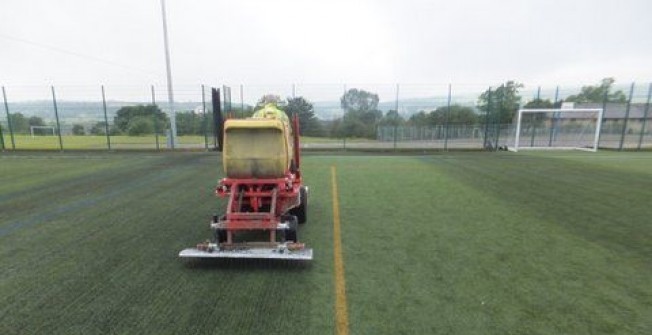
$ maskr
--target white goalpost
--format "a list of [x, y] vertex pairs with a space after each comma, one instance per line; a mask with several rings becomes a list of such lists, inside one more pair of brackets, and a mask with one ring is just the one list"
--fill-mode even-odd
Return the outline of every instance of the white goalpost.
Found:
[[54, 126], [30, 126], [30, 129], [31, 137], [34, 138], [36, 129], [51, 129], [52, 135], [53, 136], [55, 136], [56, 135], [55, 128]]
[[598, 144], [603, 114], [603, 109], [593, 108], [578, 109], [572, 108], [561, 108], [557, 109], [518, 109], [516, 128], [514, 135], [514, 145], [509, 150], [515, 152], [522, 150], [580, 150], [594, 152], [598, 151]]

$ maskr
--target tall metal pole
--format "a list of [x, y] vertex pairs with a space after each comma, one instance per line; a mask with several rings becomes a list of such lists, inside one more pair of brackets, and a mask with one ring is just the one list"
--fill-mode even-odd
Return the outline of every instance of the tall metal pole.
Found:
[[631, 102], [632, 101], [635, 84], [633, 81], [630, 88], [629, 98], [627, 102], [625, 114], [625, 118], [622, 130], [620, 142], [619, 146], [619, 150], [623, 149], [624, 142], [627, 130], [629, 116], [630, 112]]
[[52, 96], [56, 122], [57, 128], [58, 137], [60, 146], [60, 150], [63, 151], [63, 147], [61, 131], [59, 118], [57, 104], [54, 86], [51, 86]]
[[5, 88], [3, 85], [2, 89], [3, 99], [5, 110], [7, 117], [8, 127], [9, 129], [12, 146], [12, 150], [15, 150], [15, 142], [13, 128], [9, 110]]
[[107, 145], [108, 150], [111, 150], [110, 134], [109, 129], [106, 101], [105, 94], [105, 89], [103, 85], [102, 84], [101, 88], [103, 107], [104, 116], [105, 124], [105, 130]]
[[296, 86], [293, 82], [292, 87], [292, 98], [295, 99], [296, 97]]
[[174, 106], [173, 88], [171, 72], [170, 59], [167, 25], [166, 13], [165, 0], [161, 0], [164, 42], [166, 65], [167, 77], [168, 99], [170, 112], [171, 128], [171, 148], [174, 149], [175, 148], [176, 136], [177, 132], [176, 123], [176, 118]]
[[652, 83], [650, 83], [649, 86], [646, 105], [644, 113], [642, 125], [637, 149], [640, 150], [642, 145], [643, 138], [646, 131], [648, 114], [649, 113], [650, 105], [652, 94]]

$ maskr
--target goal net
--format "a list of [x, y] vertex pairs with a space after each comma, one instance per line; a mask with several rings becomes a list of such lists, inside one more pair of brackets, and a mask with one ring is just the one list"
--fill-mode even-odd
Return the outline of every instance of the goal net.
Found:
[[572, 150], [597, 151], [603, 113], [603, 109], [586, 109], [563, 108], [559, 109], [519, 109], [517, 116], [517, 121], [514, 136], [514, 146], [508, 149], [516, 152], [520, 150]]

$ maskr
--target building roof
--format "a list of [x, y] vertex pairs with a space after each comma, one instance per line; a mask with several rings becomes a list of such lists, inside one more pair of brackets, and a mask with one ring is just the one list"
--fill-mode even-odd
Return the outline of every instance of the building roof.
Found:
[[[603, 118], [608, 119], [624, 119], [625, 117], [627, 105], [626, 103], [607, 103], [605, 107]], [[630, 119], [643, 119], [645, 115], [646, 103], [632, 103], [630, 107], [629, 116]], [[601, 108], [603, 107], [602, 103], [578, 103], [580, 104], [575, 104], [575, 108]], [[650, 107], [647, 117], [652, 119], [652, 107]], [[562, 115], [563, 118], [563, 112]]]

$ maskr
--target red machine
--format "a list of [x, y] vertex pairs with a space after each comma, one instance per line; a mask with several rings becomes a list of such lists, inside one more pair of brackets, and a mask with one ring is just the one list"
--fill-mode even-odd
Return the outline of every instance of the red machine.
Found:
[[222, 198], [228, 198], [225, 215], [214, 215], [210, 224], [214, 234], [214, 240], [198, 244], [195, 248], [185, 249], [179, 253], [179, 257], [194, 258], [252, 258], [306, 260], [312, 260], [312, 250], [297, 240], [297, 227], [307, 221], [308, 187], [303, 185], [300, 167], [299, 123], [296, 114], [292, 121], [293, 128], [292, 135], [292, 160], [282, 177], [268, 178], [254, 178], [250, 177], [240, 178], [228, 177], [221, 180], [215, 191], [216, 195]]

